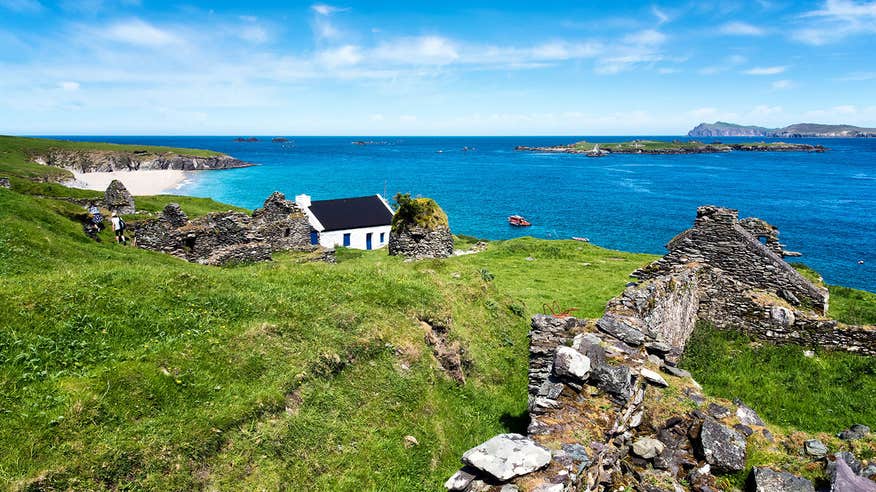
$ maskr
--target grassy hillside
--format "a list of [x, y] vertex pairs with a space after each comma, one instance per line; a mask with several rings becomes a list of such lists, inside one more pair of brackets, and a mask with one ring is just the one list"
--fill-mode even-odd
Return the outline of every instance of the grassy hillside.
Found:
[[[166, 255], [116, 245], [106, 230], [99, 243], [86, 239], [77, 220], [84, 210], [64, 200], [23, 194], [19, 181], [12, 190], [0, 189], [0, 450], [0, 481], [22, 489], [274, 490], [436, 490], [459, 465], [460, 453], [497, 433], [525, 429], [529, 317], [551, 304], [585, 318], [601, 316], [606, 301], [622, 290], [630, 272], [655, 257], [612, 251], [575, 241], [547, 241], [528, 238], [491, 243], [485, 252], [443, 260], [406, 262], [380, 251], [339, 250], [339, 264], [302, 263], [296, 254], [278, 255], [275, 262], [227, 268], [197, 266]], [[786, 400], [741, 395], [782, 427], [820, 430], [853, 421], [876, 422], [876, 402], [869, 383], [848, 393], [857, 403], [800, 390], [800, 366], [738, 356], [739, 344], [710, 345], [700, 352], [727, 373], [757, 373], [805, 404], [831, 416], [828, 420], [813, 410], [794, 420], [781, 417]], [[464, 386], [447, 377], [424, 339], [426, 318], [450, 322], [450, 340], [460, 343], [468, 363]], [[814, 378], [828, 374], [840, 389], [870, 377], [867, 359], [823, 352], [816, 360], [824, 367], [804, 374]], [[138, 209], [157, 210], [175, 200], [192, 216], [230, 207], [209, 200], [163, 196], [138, 198]], [[831, 299], [866, 314], [876, 302], [870, 294], [839, 289]], [[693, 363], [692, 367], [717, 396], [737, 396], [733, 389], [711, 381]]]

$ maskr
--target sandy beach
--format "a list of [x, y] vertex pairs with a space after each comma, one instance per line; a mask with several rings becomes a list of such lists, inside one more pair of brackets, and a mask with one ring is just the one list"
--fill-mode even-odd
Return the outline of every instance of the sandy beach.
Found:
[[143, 171], [99, 172], [85, 173], [74, 171], [75, 181], [68, 183], [68, 186], [93, 190], [104, 191], [113, 179], [117, 179], [122, 182], [132, 195], [151, 195], [171, 192], [179, 188], [187, 180], [188, 172], [177, 170], [145, 170]]

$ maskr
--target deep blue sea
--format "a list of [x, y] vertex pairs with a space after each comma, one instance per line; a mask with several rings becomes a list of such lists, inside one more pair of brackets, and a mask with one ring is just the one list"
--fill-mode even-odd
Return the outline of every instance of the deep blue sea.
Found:
[[[698, 205], [713, 204], [740, 209], [740, 217], [758, 216], [778, 227], [787, 249], [803, 252], [801, 261], [820, 271], [828, 283], [845, 285], [876, 292], [876, 139], [801, 139], [794, 142], [819, 143], [831, 148], [827, 153], [746, 153], [659, 156], [615, 155], [597, 159], [576, 155], [515, 152], [515, 145], [538, 146], [569, 143], [584, 139], [592, 142], [627, 140], [635, 137], [290, 137], [289, 143], [272, 143], [270, 137], [261, 137], [258, 143], [237, 143], [230, 137], [88, 137], [64, 138], [213, 149], [259, 165], [251, 168], [197, 173], [178, 193], [206, 197], [250, 208], [258, 207], [273, 190], [283, 191], [289, 198], [303, 192], [320, 199], [402, 192], [435, 198], [448, 214], [453, 232], [491, 239], [503, 239], [526, 235], [544, 238], [586, 237], [599, 246], [629, 251], [663, 254], [665, 242], [692, 225]], [[523, 214], [534, 224], [531, 228], [513, 228], [505, 222], [509, 214]], [[352, 145], [355, 140], [380, 142], [372, 145]], [[752, 140], [721, 138], [726, 142]], [[669, 140], [677, 137], [648, 137]]]

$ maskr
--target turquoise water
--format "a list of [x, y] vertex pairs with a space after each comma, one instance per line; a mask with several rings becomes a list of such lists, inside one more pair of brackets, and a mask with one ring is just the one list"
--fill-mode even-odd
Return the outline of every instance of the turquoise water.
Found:
[[[205, 148], [223, 152], [260, 165], [244, 169], [198, 173], [179, 193], [207, 197], [250, 208], [257, 207], [274, 189], [291, 196], [306, 192], [316, 199], [403, 192], [435, 198], [448, 214], [454, 232], [496, 240], [526, 235], [544, 238], [588, 237], [595, 244], [609, 248], [660, 254], [666, 241], [692, 224], [698, 204], [713, 204], [740, 209], [740, 216], [758, 216], [777, 226], [788, 249], [805, 253], [800, 260], [822, 273], [828, 282], [876, 291], [876, 139], [800, 139], [806, 143], [821, 143], [832, 149], [825, 153], [743, 153], [663, 156], [617, 155], [596, 159], [573, 155], [514, 152], [514, 146], [563, 144], [580, 140], [615, 141], [634, 137], [404, 137], [365, 137], [380, 144], [361, 146], [352, 144], [356, 137], [292, 137], [288, 143], [272, 143], [268, 136], [255, 143], [234, 143], [231, 137], [74, 137], [78, 139]], [[505, 217], [514, 213], [525, 215], [534, 225], [529, 229], [510, 228]], [[725, 142], [751, 140], [724, 138]]]

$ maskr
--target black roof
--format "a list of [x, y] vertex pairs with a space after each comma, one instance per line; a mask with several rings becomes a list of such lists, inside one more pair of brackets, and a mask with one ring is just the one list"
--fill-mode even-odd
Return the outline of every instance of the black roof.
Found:
[[376, 194], [371, 196], [328, 200], [312, 201], [309, 209], [324, 227], [326, 231], [350, 229], [387, 225], [391, 224], [393, 215], [380, 198]]

